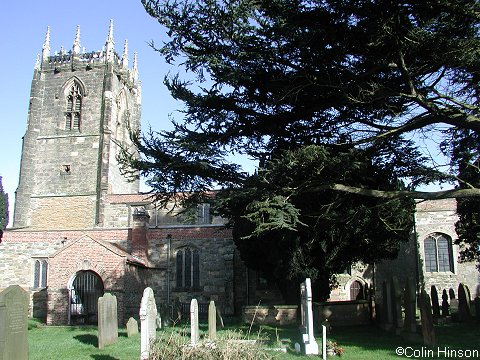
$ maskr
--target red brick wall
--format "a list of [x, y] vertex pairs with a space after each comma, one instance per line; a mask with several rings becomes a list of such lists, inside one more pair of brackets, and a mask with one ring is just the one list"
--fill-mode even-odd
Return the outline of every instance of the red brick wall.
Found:
[[48, 284], [48, 303], [47, 324], [67, 324], [68, 293], [67, 288], [72, 278], [78, 271], [85, 270], [89, 270], [94, 272], [99, 275], [103, 282], [105, 292], [110, 292], [117, 296], [118, 307], [119, 323], [123, 324], [123, 302], [124, 280], [126, 261], [126, 257], [121, 256], [88, 237], [82, 237], [82, 238], [58, 252], [49, 259]]

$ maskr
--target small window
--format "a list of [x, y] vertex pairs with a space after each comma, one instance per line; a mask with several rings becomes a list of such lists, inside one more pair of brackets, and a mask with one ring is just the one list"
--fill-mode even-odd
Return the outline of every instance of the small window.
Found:
[[47, 285], [47, 279], [48, 263], [46, 259], [36, 259], [34, 263], [34, 269], [33, 288], [45, 288]]
[[177, 251], [176, 256], [176, 284], [178, 288], [193, 289], [199, 289], [199, 254], [198, 250], [190, 248], [184, 248]]
[[425, 268], [426, 272], [453, 272], [453, 268], [452, 245], [450, 238], [442, 234], [434, 234], [429, 236], [424, 240], [425, 262]]
[[212, 222], [212, 217], [211, 213], [210, 204], [208, 203], [202, 203], [197, 206], [197, 224], [211, 224]]
[[79, 87], [75, 82], [70, 89], [69, 93], [67, 94], [66, 101], [67, 102], [65, 116], [65, 130], [80, 130], [81, 115], [82, 99], [83, 97]]

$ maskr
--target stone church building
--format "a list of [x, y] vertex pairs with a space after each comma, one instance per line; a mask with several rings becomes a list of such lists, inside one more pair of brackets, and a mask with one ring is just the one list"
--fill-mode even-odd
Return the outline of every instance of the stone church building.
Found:
[[[201, 303], [214, 299], [224, 314], [239, 314], [243, 305], [280, 301], [278, 292], [265, 285], [260, 276], [243, 265], [233, 242], [230, 230], [225, 228], [223, 220], [210, 214], [208, 203], [201, 204], [191, 216], [175, 216], [156, 206], [147, 196], [139, 192], [139, 182], [127, 182], [120, 172], [116, 158], [120, 146], [130, 146], [129, 129], [140, 129], [141, 84], [138, 78], [137, 59], [135, 53], [130, 67], [127, 41], [121, 56], [115, 53], [112, 22], [103, 51], [93, 52], [81, 51], [79, 27], [71, 50], [51, 53], [49, 29], [34, 70], [26, 130], [23, 143], [19, 183], [16, 195], [13, 227], [6, 231], [0, 244], [0, 290], [14, 284], [20, 285], [31, 293], [31, 315], [46, 319], [48, 324], [83, 324], [96, 322], [97, 298], [107, 291], [117, 296], [120, 325], [129, 317], [137, 315], [143, 289], [147, 286], [153, 287], [160, 308], [172, 310], [175, 304], [186, 303], [195, 296]], [[338, 286], [332, 290], [331, 300], [354, 300], [366, 296], [366, 289], [392, 275], [409, 276], [441, 288], [454, 287], [460, 282], [466, 283], [474, 294], [479, 295], [479, 274], [473, 264], [460, 264], [456, 261], [459, 249], [454, 244], [455, 200], [418, 203], [415, 226], [410, 243], [405, 244], [398, 259], [373, 265], [357, 264], [338, 276]]]

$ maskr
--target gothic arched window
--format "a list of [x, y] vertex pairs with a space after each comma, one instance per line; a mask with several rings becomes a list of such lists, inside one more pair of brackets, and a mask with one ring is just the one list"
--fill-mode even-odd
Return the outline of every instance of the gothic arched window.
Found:
[[431, 234], [424, 240], [425, 262], [425, 268], [426, 272], [453, 272], [453, 264], [452, 243], [450, 238], [445, 235], [441, 234]]
[[67, 94], [66, 99], [65, 126], [65, 130], [80, 130], [81, 115], [81, 111], [82, 103], [83, 96], [79, 86], [74, 82], [70, 88]]
[[34, 269], [33, 288], [43, 288], [47, 286], [47, 277], [48, 263], [46, 259], [36, 259], [34, 265]]
[[199, 287], [199, 253], [197, 249], [190, 248], [186, 247], [178, 250], [176, 254], [176, 284], [177, 288], [194, 289]]

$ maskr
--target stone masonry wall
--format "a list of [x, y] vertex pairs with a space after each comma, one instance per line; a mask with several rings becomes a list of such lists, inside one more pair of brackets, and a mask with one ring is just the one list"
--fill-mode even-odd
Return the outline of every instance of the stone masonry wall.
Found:
[[458, 261], [460, 249], [458, 245], [452, 245], [453, 255], [453, 263], [454, 267], [453, 272], [426, 272], [424, 262], [424, 241], [430, 234], [439, 233], [449, 236], [453, 242], [457, 239], [457, 235], [455, 231], [455, 223], [458, 219], [456, 212], [456, 201], [453, 199], [448, 199], [421, 203], [417, 207], [416, 219], [417, 223], [416, 227], [418, 236], [420, 255], [420, 264], [423, 274], [426, 291], [430, 291], [431, 285], [435, 285], [439, 294], [445, 289], [453, 288], [457, 295], [458, 284], [461, 282], [468, 286], [473, 297], [480, 295], [480, 273], [474, 263], [469, 262], [461, 263]]
[[33, 230], [50, 229], [84, 229], [93, 227], [95, 220], [95, 207], [96, 199], [94, 195], [92, 196], [76, 196], [54, 197], [44, 197], [32, 198], [31, 202], [32, 212], [31, 224], [30, 228]]
[[397, 276], [402, 287], [407, 277], [424, 283], [426, 291], [430, 292], [431, 285], [435, 285], [440, 295], [442, 290], [452, 288], [457, 292], [458, 285], [461, 281], [470, 288], [472, 297], [480, 294], [480, 274], [474, 263], [462, 263], [458, 262], [459, 246], [452, 244], [454, 272], [426, 272], [424, 261], [424, 241], [430, 234], [439, 233], [446, 235], [454, 242], [457, 237], [455, 230], [455, 223], [458, 219], [456, 212], [456, 199], [446, 199], [444, 200], [423, 201], [417, 203], [415, 218], [416, 226], [409, 242], [402, 245], [398, 258], [393, 260], [385, 260], [377, 264], [375, 274], [377, 305], [382, 300], [381, 287], [383, 280], [390, 281], [392, 276]]
[[[182, 227], [175, 226], [151, 229], [148, 233], [149, 251], [148, 255], [150, 263], [153, 267], [167, 270], [170, 269], [170, 279], [169, 286], [171, 306], [176, 298], [181, 302], [189, 302], [193, 297], [202, 303], [213, 299], [224, 314], [233, 314], [235, 310], [234, 297], [234, 269], [235, 265], [234, 260], [235, 245], [231, 237], [231, 231], [221, 226], [198, 226]], [[200, 262], [199, 266], [200, 278], [200, 289], [187, 292], [176, 287], [176, 251], [186, 246], [194, 248], [199, 251]], [[169, 259], [167, 235], [171, 236], [170, 257]], [[166, 302], [166, 289], [165, 287], [160, 300]], [[149, 281], [155, 281], [152, 277]]]

